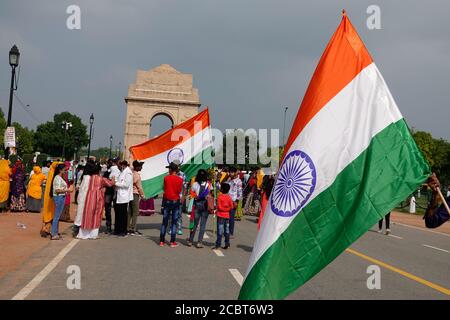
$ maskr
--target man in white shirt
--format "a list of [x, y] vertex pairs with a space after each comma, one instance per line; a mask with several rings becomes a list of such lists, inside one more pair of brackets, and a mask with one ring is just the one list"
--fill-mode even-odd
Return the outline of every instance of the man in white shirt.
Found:
[[127, 237], [127, 228], [128, 206], [129, 202], [133, 200], [133, 173], [129, 167], [128, 162], [124, 160], [119, 163], [119, 168], [121, 172], [116, 182], [115, 186], [116, 194], [116, 198], [114, 206], [115, 214], [115, 219], [114, 234], [123, 237]]

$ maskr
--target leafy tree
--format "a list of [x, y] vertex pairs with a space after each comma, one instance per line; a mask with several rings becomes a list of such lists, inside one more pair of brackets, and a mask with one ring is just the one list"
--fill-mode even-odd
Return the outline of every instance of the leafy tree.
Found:
[[[18, 154], [21, 155], [28, 153], [32, 153], [34, 150], [34, 132], [14, 121], [11, 126], [15, 127], [16, 139], [16, 145]], [[7, 125], [4, 114], [0, 107], [0, 139], [1, 145], [0, 149], [3, 149], [4, 143], [4, 132]]]
[[[87, 126], [82, 123], [79, 117], [66, 111], [58, 114], [54, 115], [53, 120], [40, 125], [37, 127], [35, 137], [35, 144], [38, 151], [47, 153], [53, 156], [62, 156], [64, 141], [65, 136], [65, 151], [64, 158], [70, 158], [74, 153], [75, 149], [88, 145], [89, 140], [87, 132]], [[72, 123], [72, 126], [65, 132], [63, 124], [64, 121]]]
[[[90, 155], [95, 157], [98, 160], [104, 159], [108, 159], [109, 157], [109, 147], [102, 147], [95, 150], [91, 150]], [[114, 156], [114, 150], [112, 150], [112, 156]]]
[[6, 129], [6, 125], [7, 125], [3, 111], [1, 107], [0, 108], [0, 131], [1, 135], [0, 140], [2, 143], [3, 145], [4, 135], [4, 130]]
[[427, 132], [419, 131], [415, 132], [413, 132], [413, 137], [415, 141], [422, 153], [425, 157], [431, 167], [434, 165], [433, 153], [434, 147], [434, 140], [431, 134]]
[[15, 127], [16, 137], [16, 145], [18, 154], [20, 155], [33, 153], [34, 151], [34, 131], [30, 130], [26, 127], [21, 127], [23, 126], [16, 122], [13, 122], [11, 126]]
[[[256, 132], [246, 132], [241, 129], [237, 129], [232, 132], [228, 132], [224, 135], [221, 147], [215, 154], [215, 160], [217, 164], [222, 164], [226, 166], [234, 166], [241, 170], [250, 170], [258, 166], [261, 166], [259, 152], [260, 144]], [[227, 149], [227, 143], [229, 148], [233, 143], [233, 150]]]
[[415, 140], [418, 146], [422, 153], [425, 157], [429, 164], [433, 172], [436, 172], [443, 185], [447, 185], [450, 178], [450, 143], [443, 139], [434, 139], [430, 133], [421, 131], [417, 131], [412, 133]]

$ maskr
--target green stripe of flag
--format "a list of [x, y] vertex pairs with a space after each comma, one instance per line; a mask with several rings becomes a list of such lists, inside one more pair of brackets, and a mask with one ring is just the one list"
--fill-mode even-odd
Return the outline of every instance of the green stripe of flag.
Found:
[[341, 253], [398, 204], [413, 192], [430, 175], [430, 169], [416, 145], [403, 119], [387, 127], [373, 138], [368, 148], [342, 171], [331, 186], [316, 197], [300, 212], [285, 231], [260, 258], [247, 276], [239, 295], [239, 299], [280, 299], [285, 297], [311, 278]]

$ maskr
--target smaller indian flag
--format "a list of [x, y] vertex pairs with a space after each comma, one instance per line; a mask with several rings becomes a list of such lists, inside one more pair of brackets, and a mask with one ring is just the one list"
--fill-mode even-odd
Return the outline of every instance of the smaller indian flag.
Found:
[[146, 198], [154, 197], [163, 191], [163, 181], [168, 171], [166, 167], [170, 162], [177, 161], [181, 164], [181, 171], [185, 173], [187, 181], [197, 174], [198, 169], [207, 169], [213, 166], [214, 162], [209, 113], [208, 108], [200, 113], [159, 136], [140, 144], [129, 148], [134, 159], [144, 162], [141, 174], [143, 187]]

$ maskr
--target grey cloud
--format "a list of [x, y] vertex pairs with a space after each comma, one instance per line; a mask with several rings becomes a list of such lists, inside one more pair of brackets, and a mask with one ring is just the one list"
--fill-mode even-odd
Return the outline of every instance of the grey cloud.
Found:
[[[4, 52], [5, 61], [0, 66], [0, 104], [6, 113], [10, 71], [6, 58], [9, 48], [16, 42], [22, 54], [21, 81], [18, 94], [41, 121], [48, 121], [54, 113], [69, 109], [78, 115], [87, 123], [91, 111], [96, 115], [94, 147], [107, 146], [111, 132], [115, 137], [123, 136], [125, 109], [124, 97], [137, 69], [147, 70], [164, 63], [170, 64], [182, 72], [192, 73], [203, 104], [210, 106], [214, 126], [220, 128], [283, 128], [283, 106], [289, 106], [287, 128], [290, 128], [311, 76], [326, 45], [341, 20], [341, 9], [345, 8], [384, 76], [402, 112], [411, 126], [450, 140], [450, 132], [448, 128], [450, 92], [447, 88], [450, 81], [450, 62], [446, 57], [450, 48], [449, 27], [446, 15], [450, 7], [448, 1], [375, 1], [382, 9], [382, 30], [371, 31], [366, 28], [366, 8], [374, 1], [286, 1], [253, 0], [245, 1], [183, 1], [106, 1], [55, 1], [45, 0], [37, 1], [11, 0], [0, 3], [0, 52]], [[68, 31], [65, 26], [67, 15], [64, 10], [71, 4], [80, 5], [82, 12], [82, 31]], [[16, 103], [13, 119], [34, 128], [37, 123]]]

